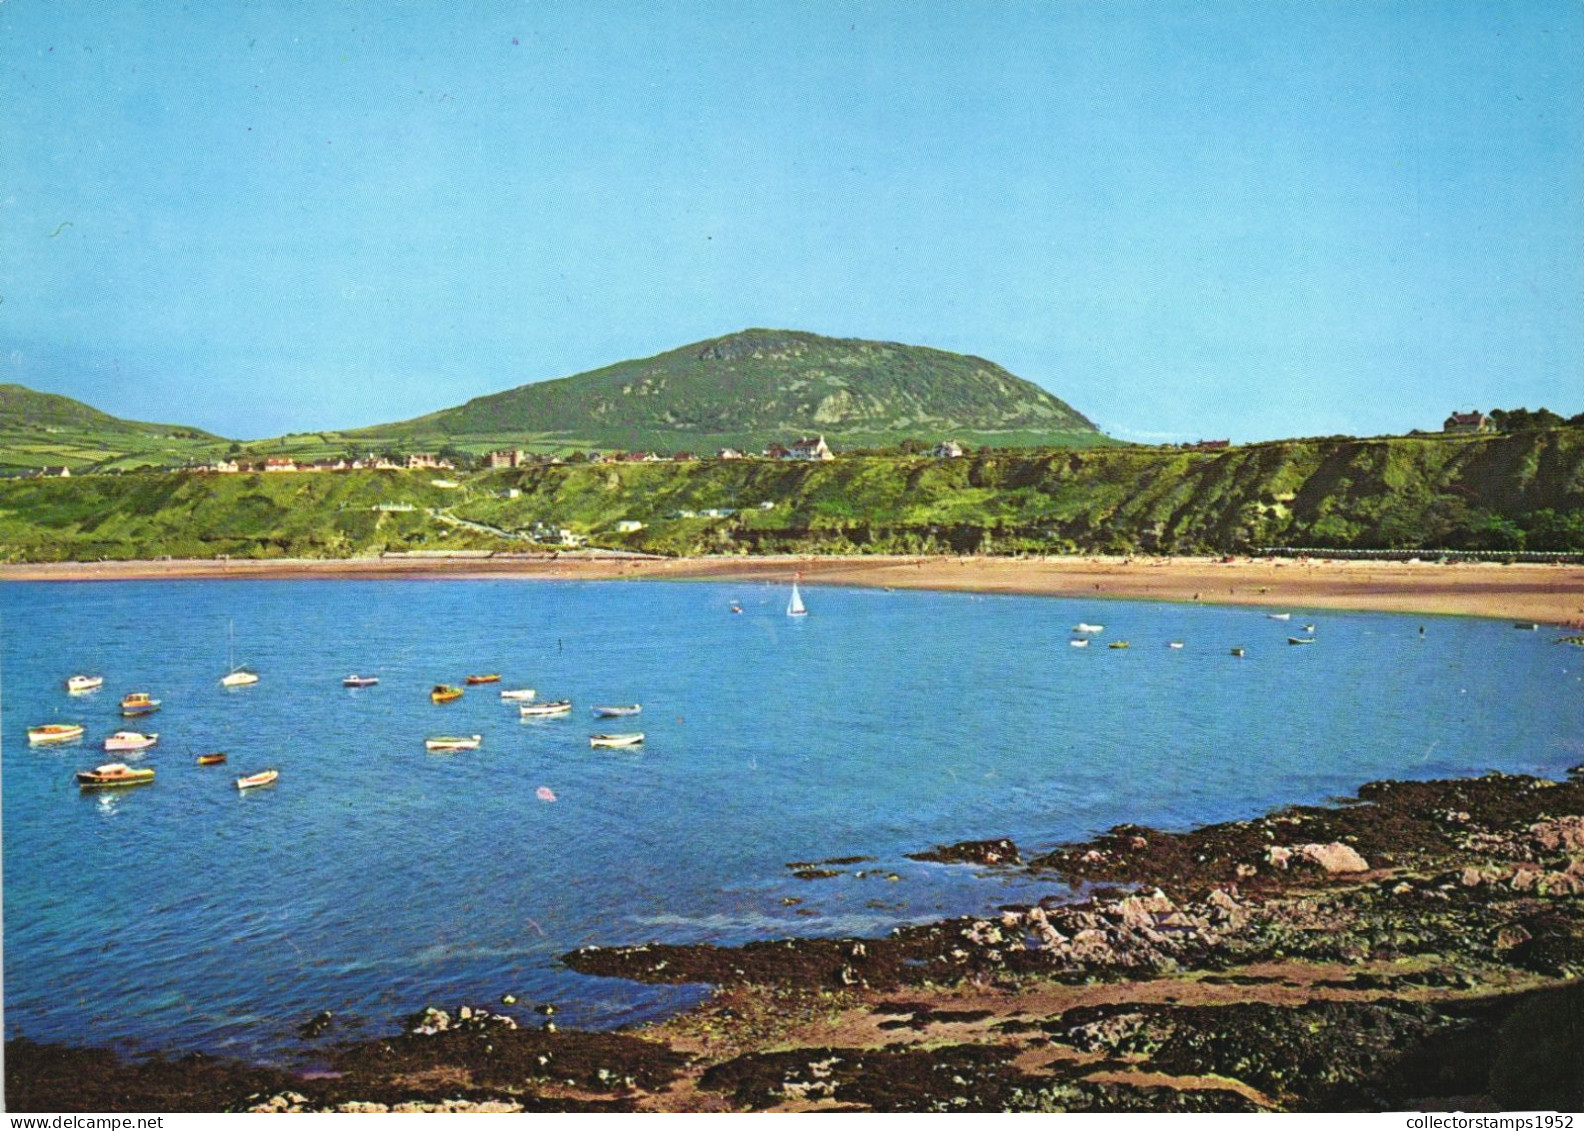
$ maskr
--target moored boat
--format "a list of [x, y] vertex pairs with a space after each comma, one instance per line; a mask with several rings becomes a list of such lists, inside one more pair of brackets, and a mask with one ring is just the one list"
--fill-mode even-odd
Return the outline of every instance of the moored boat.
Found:
[[1513, 626], [1516, 630], [1537, 631], [1539, 627], [1538, 622], [1515, 622]]
[[1179, 650], [1183, 648], [1184, 646], [1183, 642], [1179, 641], [1169, 641], [1166, 646], [1170, 649]]
[[617, 717], [637, 715], [642, 711], [641, 705], [636, 703], [628, 705], [593, 706], [592, 712], [596, 717]]
[[480, 746], [482, 739], [481, 735], [476, 734], [471, 736], [434, 736], [425, 740], [426, 750], [433, 752], [451, 752], [465, 750], [475, 750]]
[[349, 675], [342, 680], [342, 686], [350, 688], [363, 688], [379, 684], [379, 678], [372, 676], [363, 676], [355, 673]]
[[519, 709], [521, 717], [542, 717], [569, 714], [572, 708], [572, 703], [569, 699], [539, 703], [527, 703], [521, 704]]
[[199, 755], [196, 760], [196, 764], [200, 766], [222, 764], [227, 761], [227, 754], [218, 752], [207, 754]]
[[1076, 633], [1095, 634], [1103, 632], [1105, 626], [1101, 625], [1081, 622], [1073, 627], [1072, 631]]
[[501, 689], [500, 698], [504, 700], [517, 701], [530, 701], [534, 699], [536, 694], [535, 690], [531, 688], [519, 688], [515, 689]]
[[120, 702], [120, 712], [125, 717], [134, 717], [152, 713], [160, 708], [161, 704], [160, 700], [152, 698], [150, 694], [145, 692], [133, 692], [123, 697]]
[[73, 724], [46, 724], [28, 728], [28, 737], [30, 744], [45, 744], [67, 742], [81, 737], [86, 729], [83, 725]]
[[501, 676], [497, 673], [490, 674], [476, 674], [466, 676], [465, 681], [469, 685], [475, 685], [500, 682]]
[[1109, 649], [1118, 650], [1127, 649], [1129, 646], [1129, 642], [1124, 640], [1110, 642], [1107, 646]]
[[1230, 654], [1235, 657], [1244, 657], [1246, 653], [1246, 649], [1242, 647], [1234, 647], [1230, 649]]
[[244, 790], [269, 785], [275, 782], [279, 776], [279, 771], [270, 769], [236, 779], [236, 787], [240, 790]]
[[590, 747], [595, 748], [620, 748], [637, 746], [643, 744], [645, 737], [643, 733], [625, 733], [621, 734], [590, 734]]
[[77, 674], [68, 678], [65, 685], [68, 692], [75, 694], [100, 689], [104, 682], [104, 677], [91, 675]]
[[228, 622], [228, 672], [220, 681], [221, 685], [229, 688], [256, 684], [260, 677], [249, 669], [236, 665], [234, 643], [234, 622]]
[[1069, 640], [1070, 646], [1077, 648], [1084, 648], [1088, 647], [1090, 642], [1088, 638], [1074, 638]]
[[463, 689], [454, 686], [441, 684], [433, 687], [430, 694], [432, 702], [438, 704], [453, 701], [463, 696]]
[[1291, 613], [1280, 613], [1276, 614], [1266, 614], [1268, 620], [1269, 619], [1280, 621], [1287, 621], [1291, 618]]
[[1312, 644], [1316, 641], [1314, 637], [1297, 637], [1289, 636], [1286, 641], [1290, 645], [1301, 645]]
[[118, 731], [104, 741], [104, 750], [109, 751], [138, 751], [151, 748], [157, 743], [159, 736], [156, 732], [146, 734], [138, 732]]
[[111, 763], [102, 765], [90, 771], [81, 771], [76, 774], [76, 780], [82, 788], [99, 788], [138, 785], [152, 782], [156, 772], [151, 768], [132, 768], [122, 763]]

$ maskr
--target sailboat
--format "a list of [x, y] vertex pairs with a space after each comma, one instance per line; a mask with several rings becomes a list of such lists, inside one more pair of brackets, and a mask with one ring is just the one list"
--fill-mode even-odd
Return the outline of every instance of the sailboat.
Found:
[[790, 598], [786, 613], [789, 617], [806, 616], [807, 611], [802, 601], [796, 579], [794, 579]]
[[228, 626], [228, 662], [229, 672], [220, 681], [223, 687], [236, 687], [254, 684], [258, 682], [260, 677], [255, 673], [242, 667], [236, 666], [234, 662], [234, 622], [230, 622]]

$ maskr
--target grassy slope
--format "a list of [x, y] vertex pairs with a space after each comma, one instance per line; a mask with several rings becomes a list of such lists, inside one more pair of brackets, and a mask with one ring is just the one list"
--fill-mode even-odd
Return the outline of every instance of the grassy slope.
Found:
[[983, 359], [920, 347], [821, 336], [794, 331], [751, 330], [562, 379], [526, 385], [413, 420], [345, 433], [346, 439], [465, 443], [478, 437], [521, 437], [540, 446], [704, 451], [730, 446], [756, 449], [803, 434], [822, 433], [848, 447], [879, 446], [910, 436], [1004, 445], [1089, 444], [1103, 441], [1090, 422], [1059, 399]]
[[[952, 460], [853, 457], [820, 464], [754, 460], [544, 467], [472, 475], [456, 490], [436, 488], [428, 474], [402, 472], [217, 476], [161, 474], [0, 483], [0, 542], [12, 561], [177, 556], [336, 556], [415, 548], [523, 548], [522, 542], [447, 523], [424, 508], [512, 532], [541, 521], [591, 535], [596, 544], [671, 553], [780, 551], [879, 552], [1069, 550], [1223, 551], [1275, 544], [1344, 547], [1511, 549], [1584, 549], [1584, 428], [1491, 437], [1281, 442], [1211, 454], [1124, 448], [1011, 454]], [[681, 518], [679, 512], [732, 507], [731, 518]], [[380, 503], [410, 503], [419, 509], [402, 515], [372, 511]], [[624, 518], [647, 524], [640, 532], [618, 536], [614, 525]]]
[[226, 441], [193, 427], [122, 420], [67, 397], [42, 393], [12, 383], [0, 386], [0, 470], [65, 465], [75, 470], [92, 465], [127, 467], [166, 464], [192, 458], [202, 458], [223, 450]]

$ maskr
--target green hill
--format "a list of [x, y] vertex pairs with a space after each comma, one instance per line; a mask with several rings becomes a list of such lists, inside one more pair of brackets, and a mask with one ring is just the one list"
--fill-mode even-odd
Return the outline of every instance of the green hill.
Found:
[[885, 445], [910, 437], [933, 442], [947, 438], [998, 446], [1089, 446], [1107, 442], [1089, 420], [1046, 391], [983, 359], [923, 347], [850, 339], [834, 339], [797, 331], [752, 329], [642, 359], [626, 361], [571, 377], [525, 385], [415, 419], [341, 434], [349, 439], [471, 446], [512, 443], [544, 449], [589, 447], [710, 453], [725, 446], [755, 450], [804, 435], [823, 434], [835, 447], [848, 449]]
[[0, 470], [17, 471], [47, 466], [66, 466], [76, 471], [90, 466], [129, 467], [146, 464], [164, 465], [212, 453], [227, 443], [221, 438], [192, 427], [123, 420], [68, 397], [40, 392], [15, 384], [0, 384]]
[[782, 552], [1125, 552], [1198, 553], [1244, 551], [1276, 545], [1339, 549], [1584, 551], [1584, 428], [1567, 427], [1504, 435], [1274, 442], [1209, 453], [1137, 448], [987, 453], [967, 458], [852, 456], [825, 463], [749, 460], [547, 465], [453, 476], [454, 488], [421, 471], [255, 474], [152, 473], [0, 482], [0, 556], [13, 561], [161, 557], [342, 557], [391, 551], [455, 549], [524, 550], [545, 531], [570, 530], [597, 545], [672, 554]]

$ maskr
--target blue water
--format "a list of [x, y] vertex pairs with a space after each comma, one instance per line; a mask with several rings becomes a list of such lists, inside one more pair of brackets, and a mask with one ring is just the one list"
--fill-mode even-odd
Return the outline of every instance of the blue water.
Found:
[[[3, 745], [5, 1029], [7, 1036], [289, 1060], [300, 1048], [293, 1030], [321, 1008], [337, 1013], [336, 1038], [389, 1030], [399, 1017], [433, 1002], [555, 1001], [569, 1024], [612, 1025], [655, 1016], [697, 998], [698, 987], [647, 987], [571, 974], [554, 957], [583, 944], [864, 932], [1055, 892], [1056, 884], [904, 859], [931, 844], [1009, 834], [1030, 851], [1128, 821], [1179, 828], [1347, 794], [1365, 780], [1503, 771], [1555, 774], [1579, 760], [1584, 655], [1502, 622], [1295, 611], [1288, 624], [1239, 608], [813, 588], [806, 620], [787, 619], [784, 588], [710, 584], [332, 580], [0, 585], [0, 741]], [[160, 732], [153, 786], [81, 794], [72, 773], [109, 760], [98, 744], [121, 724], [115, 700], [127, 690], [149, 690], [167, 706], [142, 727]], [[484, 670], [577, 704], [572, 718], [525, 721], [487, 685], [444, 707], [428, 702], [429, 686]], [[25, 728], [52, 720], [87, 723], [84, 742], [30, 749]], [[830, 880], [796, 880], [786, 864], [849, 855], [874, 857]], [[232, 622], [238, 656], [264, 676], [250, 689], [221, 689]], [[592, 730], [644, 730], [642, 752], [589, 750]], [[427, 734], [483, 733], [479, 752], [427, 755]], [[106, 689], [90, 697], [67, 696], [61, 681], [77, 670], [106, 674]], [[282, 774], [275, 787], [239, 795], [233, 777], [271, 766]], [[638, 719], [592, 720], [591, 703], [642, 701]], [[1068, 647], [1069, 628], [1082, 619], [1107, 626], [1088, 650]], [[1295, 649], [1284, 642], [1305, 621], [1317, 624], [1317, 645]], [[349, 692], [338, 681], [350, 671], [381, 676], [378, 687]], [[229, 765], [200, 769], [195, 754], [227, 750]]]

